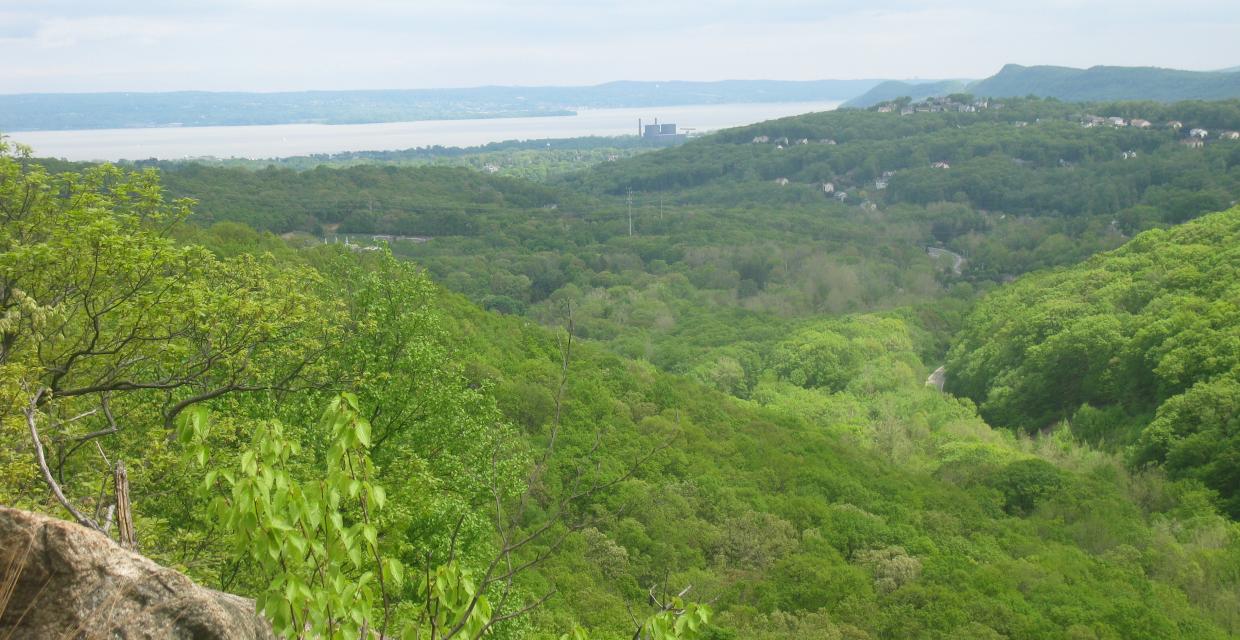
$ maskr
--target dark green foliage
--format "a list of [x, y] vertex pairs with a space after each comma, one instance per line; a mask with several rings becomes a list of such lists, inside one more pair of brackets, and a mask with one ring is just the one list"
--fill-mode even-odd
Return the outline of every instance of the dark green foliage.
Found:
[[1118, 100], [1153, 100], [1163, 102], [1190, 100], [1214, 100], [1240, 97], [1240, 75], [1235, 68], [1216, 72], [1201, 72], [1149, 67], [1098, 66], [1084, 69], [1041, 65], [1029, 67], [1009, 63], [993, 76], [977, 81], [947, 80], [918, 83], [886, 81], [845, 103], [846, 107], [866, 108], [905, 96], [918, 100], [935, 96], [946, 96], [957, 90], [980, 97], [1016, 98], [1035, 96], [1072, 102]]
[[1040, 459], [1030, 459], [1013, 462], [1005, 466], [994, 478], [993, 485], [1002, 493], [1004, 500], [1004, 510], [1013, 515], [1026, 515], [1033, 511], [1037, 504], [1057, 491], [1063, 484], [1062, 472], [1052, 464]]
[[1009, 63], [992, 77], [970, 84], [969, 91], [980, 96], [1003, 97], [1019, 97], [1031, 95], [1070, 101], [1127, 100], [1141, 99], [1168, 102], [1193, 99], [1210, 100], [1240, 97], [1240, 72], [1200, 72], [1151, 67], [1096, 66], [1086, 69], [1049, 66], [1023, 66]]
[[978, 402], [983, 416], [993, 423], [1035, 431], [1062, 419], [1071, 419], [1081, 436], [1098, 443], [1133, 444], [1132, 464], [1163, 466], [1171, 476], [1196, 479], [1219, 493], [1224, 509], [1240, 516], [1240, 484], [1234, 470], [1240, 446], [1236, 416], [1240, 408], [1240, 309], [1236, 292], [1240, 262], [1240, 209], [1231, 209], [1167, 231], [1145, 232], [1120, 249], [1094, 258], [1075, 268], [1028, 277], [987, 297], [972, 314], [949, 359], [949, 388]]
[[327, 232], [342, 239], [349, 234], [381, 234], [415, 236], [472, 235], [479, 233], [478, 216], [488, 211], [531, 210], [557, 203], [558, 194], [544, 187], [513, 179], [488, 176], [462, 168], [430, 167], [414, 170], [391, 167], [359, 166], [336, 170], [324, 168], [303, 172], [271, 167], [258, 171], [217, 168], [189, 164], [172, 167], [164, 175], [166, 188], [172, 194], [190, 196], [203, 203], [203, 221], [241, 221], [255, 227], [276, 232], [304, 231], [320, 237]]
[[964, 90], [968, 85], [968, 81], [958, 80], [945, 80], [921, 82], [909, 82], [891, 80], [880, 83], [865, 93], [846, 101], [841, 107], [848, 108], [865, 108], [889, 101], [898, 101], [902, 104], [907, 104], [910, 100], [921, 100], [929, 97], [946, 95], [956, 91]]

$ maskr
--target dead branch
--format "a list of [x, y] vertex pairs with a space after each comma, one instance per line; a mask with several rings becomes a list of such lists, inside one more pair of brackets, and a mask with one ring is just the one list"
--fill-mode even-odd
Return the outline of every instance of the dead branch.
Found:
[[47, 389], [41, 389], [34, 394], [29, 405], [23, 409], [35, 449], [36, 459], [44, 480], [59, 503], [81, 524], [96, 531], [103, 533], [103, 529], [92, 519], [84, 515], [72, 505], [55, 479], [47, 463], [45, 452], [37, 427], [37, 417], [38, 407]]

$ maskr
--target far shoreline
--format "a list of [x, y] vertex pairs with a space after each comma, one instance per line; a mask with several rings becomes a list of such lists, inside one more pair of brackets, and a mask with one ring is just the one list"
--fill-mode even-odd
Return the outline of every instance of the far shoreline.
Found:
[[128, 128], [0, 132], [12, 141], [32, 147], [36, 156], [74, 161], [96, 161], [191, 160], [197, 158], [258, 160], [308, 155], [371, 151], [392, 151], [431, 146], [466, 147], [506, 141], [598, 136], [607, 137], [637, 134], [639, 120], [650, 124], [655, 120], [678, 124], [683, 131], [696, 134], [816, 111], [835, 110], [842, 101], [816, 101], [810, 102], [732, 103], [576, 110], [573, 115], [488, 118], [464, 118], [357, 124], [299, 124]]

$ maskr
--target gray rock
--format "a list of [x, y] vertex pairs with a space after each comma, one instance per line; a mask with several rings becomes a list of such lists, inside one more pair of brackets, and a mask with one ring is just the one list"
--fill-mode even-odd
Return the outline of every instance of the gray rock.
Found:
[[[254, 601], [201, 587], [182, 574], [120, 547], [102, 534], [70, 522], [35, 513], [0, 506], [0, 638], [26, 639], [235, 640], [274, 638], [269, 624], [255, 613]], [[2, 598], [15, 576], [16, 582], [7, 603]]]

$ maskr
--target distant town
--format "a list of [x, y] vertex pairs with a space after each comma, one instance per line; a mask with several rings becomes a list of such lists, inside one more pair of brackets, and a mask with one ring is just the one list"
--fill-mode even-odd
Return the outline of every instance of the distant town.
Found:
[[[1158, 125], [1148, 119], [1137, 117], [1102, 116], [1085, 113], [1071, 117], [1084, 128], [1108, 127], [1113, 128], [1131, 127], [1136, 129], [1171, 131], [1175, 133], [1180, 143], [1189, 148], [1199, 149], [1215, 142], [1240, 141], [1240, 131], [1226, 130], [1215, 132], [1174, 119]], [[967, 94], [955, 94], [915, 101], [906, 97], [877, 104], [867, 110], [906, 117], [930, 113], [974, 113], [1005, 108], [1006, 103], [986, 98], [976, 98]], [[897, 171], [887, 170], [863, 185], [848, 185], [835, 181], [824, 182], [817, 186], [824, 195], [840, 203], [847, 203], [852, 197], [863, 211], [876, 211], [879, 205], [867, 196], [886, 189]], [[821, 139], [778, 137], [759, 135], [752, 138], [752, 145], [773, 145], [776, 151], [791, 147], [814, 144], [836, 145], [837, 141], [830, 138]], [[929, 163], [931, 169], [950, 170], [951, 164], [944, 160], [936, 160]], [[647, 125], [642, 135], [662, 135], [656, 125]], [[1136, 150], [1121, 152], [1119, 159], [1128, 160], [1139, 157]], [[772, 181], [779, 186], [787, 186], [793, 183], [788, 177], [778, 177]], [[1016, 128], [1030, 127], [1030, 122], [1017, 120], [1010, 123]], [[1060, 159], [1059, 166], [1071, 166], [1071, 162]], [[853, 197], [848, 193], [850, 188], [854, 190]]]

